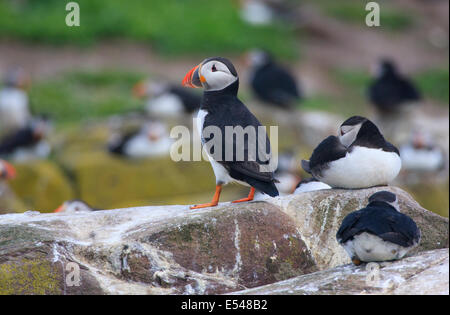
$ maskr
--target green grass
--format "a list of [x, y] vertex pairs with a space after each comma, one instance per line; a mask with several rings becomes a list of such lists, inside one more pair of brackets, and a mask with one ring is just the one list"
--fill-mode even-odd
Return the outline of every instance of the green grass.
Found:
[[54, 78], [50, 80], [39, 82], [32, 86], [30, 93], [31, 106], [34, 113], [47, 113], [59, 124], [72, 123], [91, 118], [99, 118], [108, 116], [114, 114], [120, 114], [128, 111], [142, 108], [142, 102], [133, 98], [131, 91], [134, 84], [144, 77], [142, 74], [106, 70], [98, 72], [71, 72]]
[[266, 49], [279, 56], [293, 58], [296, 54], [294, 33], [282, 25], [263, 27], [256, 27], [245, 24], [240, 18], [237, 7], [233, 1], [189, 0], [78, 0], [80, 7], [80, 27], [68, 27], [65, 23], [66, 13], [65, 9], [66, 1], [56, 0], [32, 0], [24, 1], [2, 0], [0, 4], [0, 37], [16, 38], [40, 43], [63, 44], [90, 45], [101, 39], [121, 38], [148, 43], [162, 53], [171, 55], [184, 54], [200, 54], [205, 55], [231, 53], [238, 53], [257, 47]]
[[[319, 3], [326, 14], [342, 21], [360, 25], [366, 27], [365, 20], [369, 11], [364, 10], [366, 5], [369, 1], [342, 0], [338, 1], [321, 0]], [[405, 12], [400, 11], [391, 7], [387, 1], [380, 1], [380, 28], [395, 31], [401, 31], [413, 26], [413, 20], [412, 16]]]

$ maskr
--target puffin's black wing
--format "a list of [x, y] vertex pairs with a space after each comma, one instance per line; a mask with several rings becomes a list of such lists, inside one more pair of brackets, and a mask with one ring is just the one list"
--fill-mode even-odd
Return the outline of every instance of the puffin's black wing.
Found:
[[27, 147], [36, 144], [37, 140], [34, 136], [33, 130], [29, 126], [21, 129], [16, 132], [11, 133], [5, 136], [0, 142], [0, 154], [10, 154], [14, 152], [18, 148], [23, 147]]
[[342, 242], [353, 239], [354, 236], [366, 232], [377, 236], [386, 241], [405, 247], [411, 246], [419, 241], [420, 237], [420, 232], [415, 223], [411, 218], [399, 212], [385, 202], [372, 202], [365, 208], [350, 214], [344, 220], [336, 236]]
[[251, 84], [257, 96], [264, 101], [284, 107], [289, 107], [294, 102], [301, 98], [301, 94], [298, 88], [295, 78], [288, 72], [286, 70], [275, 64], [270, 64], [255, 71]]
[[[221, 130], [221, 154], [215, 153], [215, 148], [211, 147], [209, 142], [214, 136], [204, 139], [208, 151], [213, 157], [219, 155], [221, 156], [217, 160], [229, 173], [231, 177], [237, 180], [245, 182], [257, 189], [271, 196], [277, 196], [278, 192], [274, 184], [275, 181], [273, 171], [266, 171], [261, 167], [268, 166], [271, 157], [269, 140], [265, 131], [260, 123], [257, 119], [246, 107], [240, 100], [234, 98], [227, 101], [226, 107], [222, 107], [220, 113], [217, 112], [213, 115], [207, 115], [203, 127], [206, 128], [210, 126], [217, 127]], [[226, 130], [231, 128], [229, 127], [246, 129], [248, 127], [255, 132], [256, 139], [260, 139], [260, 143], [256, 141], [254, 151], [248, 141], [254, 137], [244, 136], [239, 142], [235, 133], [230, 137]], [[237, 151], [243, 152], [242, 156], [238, 156]], [[232, 154], [229, 150], [233, 148]]]
[[134, 131], [130, 131], [123, 136], [122, 136], [118, 139], [117, 140], [110, 143], [109, 143], [108, 147], [108, 151], [111, 153], [124, 156], [125, 154], [126, 156], [125, 150], [126, 144], [134, 137], [138, 134], [139, 134], [140, 130], [132, 130]]
[[185, 108], [186, 112], [191, 113], [195, 111], [200, 108], [201, 102], [201, 96], [198, 95], [192, 92], [191, 92], [185, 88], [183, 88], [176, 86], [171, 86], [169, 90], [169, 92], [174, 94], [178, 96], [182, 101]]
[[314, 174], [314, 176], [320, 175], [321, 171], [326, 168], [328, 163], [339, 159], [345, 157], [347, 150], [345, 146], [341, 144], [338, 138], [334, 136], [330, 136], [324, 140], [315, 148], [309, 161], [302, 161], [302, 167], [309, 173]]

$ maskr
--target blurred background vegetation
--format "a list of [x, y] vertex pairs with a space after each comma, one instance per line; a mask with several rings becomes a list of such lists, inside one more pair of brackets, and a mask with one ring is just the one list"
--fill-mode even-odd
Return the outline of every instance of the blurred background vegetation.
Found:
[[[0, 0], [0, 76], [12, 65], [23, 66], [32, 75], [32, 84], [29, 90], [30, 105], [34, 113], [48, 113], [55, 124], [54, 149], [50, 159], [60, 176], [67, 179], [71, 188], [57, 196], [50, 194], [46, 203], [34, 196], [40, 192], [26, 185], [43, 185], [41, 181], [22, 183], [20, 177], [11, 184], [16, 194], [25, 204], [19, 211], [36, 208], [43, 211], [49, 211], [67, 198], [84, 198], [100, 207], [111, 207], [165, 203], [185, 203], [209, 199], [210, 189], [213, 185], [212, 172], [206, 163], [201, 163], [208, 184], [203, 193], [181, 187], [161, 196], [138, 194], [123, 195], [122, 201], [109, 202], [107, 193], [100, 198], [84, 192], [92, 183], [80, 186], [85, 179], [84, 167], [89, 170], [94, 159], [105, 165], [118, 162], [103, 154], [108, 133], [101, 125], [108, 117], [142, 110], [143, 102], [132, 97], [131, 89], [139, 81], [145, 78], [161, 79], [179, 82], [187, 71], [206, 57], [217, 55], [227, 56], [235, 63], [242, 79], [240, 97], [252, 106], [258, 106], [246, 84], [248, 74], [242, 55], [255, 47], [268, 50], [298, 77], [306, 94], [305, 100], [298, 106], [303, 110], [317, 110], [346, 116], [358, 114], [370, 116], [371, 110], [366, 99], [366, 88], [372, 79], [369, 70], [371, 64], [381, 57], [388, 56], [396, 60], [402, 71], [411, 77], [423, 94], [428, 104], [448, 115], [449, 92], [448, 43], [448, 1], [396, 0], [379, 2], [382, 7], [381, 28], [368, 28], [365, 24], [365, 1], [343, 0], [284, 0], [302, 12], [297, 19], [298, 25], [276, 21], [268, 25], [252, 25], [241, 19], [240, 10], [243, 1], [233, 0], [214, 1], [208, 0], [78, 0], [81, 10], [81, 27], [67, 27], [65, 21], [67, 0]], [[448, 216], [448, 180], [438, 187], [437, 198], [421, 198], [424, 206]], [[123, 181], [130, 170], [123, 168], [114, 180], [114, 195], [125, 190], [116, 181]], [[307, 157], [312, 148], [307, 146], [301, 148], [301, 157]], [[138, 182], [137, 186], [147, 185], [149, 177]], [[189, 166], [179, 172], [190, 173]], [[153, 161], [144, 161], [143, 169]], [[294, 141], [290, 145], [300, 145]]]

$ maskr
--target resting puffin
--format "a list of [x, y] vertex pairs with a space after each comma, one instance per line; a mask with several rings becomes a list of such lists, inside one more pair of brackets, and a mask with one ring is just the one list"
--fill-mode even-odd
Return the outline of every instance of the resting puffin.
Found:
[[339, 136], [330, 136], [321, 142], [314, 151], [309, 161], [302, 160], [302, 166], [304, 170], [323, 182], [333, 187], [344, 188], [364, 188], [381, 185], [386, 185], [397, 176], [401, 168], [401, 161], [398, 149], [392, 143], [387, 142], [375, 124], [366, 118], [359, 116], [353, 116], [345, 121], [340, 127], [338, 132]]
[[163, 82], [142, 81], [135, 85], [133, 89], [134, 95], [139, 98], [147, 98], [147, 103], [146, 110], [148, 114], [152, 115], [169, 117], [172, 116], [177, 116], [185, 113], [190, 114], [198, 110], [200, 106], [201, 97], [185, 88], [179, 87], [169, 83]]
[[83, 201], [78, 199], [74, 199], [74, 200], [67, 201], [65, 202], [59, 207], [55, 210], [54, 209], [54, 213], [62, 213], [60, 212], [68, 213], [85, 212], [89, 212], [97, 210], [88, 205], [87, 203]]
[[15, 178], [16, 174], [15, 168], [10, 164], [7, 162], [3, 160], [0, 160], [0, 180], [9, 180]]
[[388, 114], [398, 112], [404, 105], [413, 103], [421, 100], [421, 95], [410, 80], [399, 74], [393, 62], [388, 60], [382, 60], [378, 66], [377, 76], [368, 89], [368, 94], [370, 102], [383, 114]]
[[49, 121], [46, 117], [36, 117], [31, 120], [28, 125], [16, 131], [9, 133], [0, 140], [0, 156], [7, 156], [16, 161], [23, 161], [35, 158], [46, 158], [50, 153], [51, 149], [49, 145], [45, 140], [45, 137], [48, 133], [51, 127]]
[[[228, 59], [220, 57], [213, 57], [205, 60], [188, 72], [183, 81], [182, 85], [194, 88], [205, 88], [197, 120], [197, 125], [202, 142], [205, 146], [216, 177], [216, 191], [212, 202], [191, 207], [193, 209], [216, 206], [219, 201], [222, 185], [235, 181], [251, 187], [248, 197], [233, 202], [251, 201], [254, 197], [255, 189], [273, 197], [279, 194], [275, 185], [275, 181], [270, 161], [271, 157], [269, 140], [259, 121], [238, 98], [239, 78], [234, 66]], [[255, 137], [243, 137], [242, 142], [239, 144], [236, 136], [225, 137], [229, 132], [230, 127], [234, 128], [239, 127], [252, 129], [255, 133]], [[218, 130], [220, 134], [209, 135], [207, 130]], [[215, 148], [211, 143], [213, 139], [216, 143], [221, 142], [221, 147]], [[261, 142], [265, 143], [265, 149], [261, 148]], [[252, 145], [256, 146], [255, 150], [250, 149]], [[231, 147], [233, 152], [225, 149]]]
[[171, 146], [173, 142], [168, 133], [167, 127], [163, 122], [153, 121], [145, 124], [143, 127], [136, 131], [132, 131], [124, 135], [118, 134], [113, 134], [109, 142], [108, 149], [110, 153], [116, 154], [132, 158], [139, 158], [163, 156], [169, 154]]
[[255, 95], [262, 101], [270, 105], [276, 106], [285, 109], [292, 108], [295, 103], [300, 101], [302, 96], [295, 78], [285, 69], [276, 63], [272, 56], [267, 52], [259, 50], [256, 50], [249, 53], [248, 58], [250, 65], [250, 85]]
[[416, 131], [413, 135], [412, 141], [404, 145], [400, 146], [400, 152], [402, 160], [402, 165], [405, 170], [420, 171], [427, 171], [431, 172], [443, 169], [445, 165], [445, 155], [443, 151], [432, 142], [430, 136]]
[[313, 177], [305, 179], [304, 179], [299, 182], [293, 194], [301, 194], [301, 193], [314, 191], [321, 190], [331, 189], [331, 186], [319, 181], [319, 180]]
[[22, 68], [13, 68], [6, 73], [2, 90], [0, 92], [0, 133], [7, 133], [17, 129], [24, 128], [31, 118], [31, 114], [29, 108], [29, 100], [26, 91], [29, 81], [28, 77]]
[[387, 261], [400, 259], [420, 243], [421, 234], [415, 222], [408, 216], [399, 212], [399, 208], [396, 195], [387, 191], [381, 191], [372, 195], [369, 199], [369, 203], [365, 208], [351, 213], [345, 217], [336, 235], [338, 243], [342, 245], [352, 260], [354, 264], [358, 265], [362, 262]]

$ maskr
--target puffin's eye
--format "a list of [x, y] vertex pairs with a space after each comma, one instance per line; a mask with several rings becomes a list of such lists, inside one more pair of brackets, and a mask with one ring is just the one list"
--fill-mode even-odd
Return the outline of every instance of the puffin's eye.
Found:
[[217, 70], [215, 63], [212, 67], [212, 72], [216, 72]]

